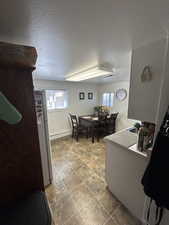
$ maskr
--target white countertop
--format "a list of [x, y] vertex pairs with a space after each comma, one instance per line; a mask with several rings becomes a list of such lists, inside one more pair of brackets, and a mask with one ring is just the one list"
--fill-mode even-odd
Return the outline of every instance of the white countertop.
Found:
[[146, 152], [142, 152], [137, 149], [137, 144], [132, 145], [130, 148], [129, 146], [129, 150], [130, 150], [145, 157], [149, 157], [148, 156]]
[[128, 148], [133, 145], [137, 143], [137, 134], [131, 132], [127, 130], [124, 130], [120, 131], [111, 135], [108, 136], [103, 139], [106, 141], [108, 141], [113, 142], [117, 144], [126, 148]]
[[110, 142], [114, 143], [139, 155], [146, 158], [147, 157], [147, 153], [143, 152], [141, 152], [138, 150], [137, 149], [137, 134], [133, 133], [129, 131], [127, 130], [129, 129], [125, 129], [125, 130], [120, 131], [114, 134], [108, 136], [104, 138], [104, 140]]

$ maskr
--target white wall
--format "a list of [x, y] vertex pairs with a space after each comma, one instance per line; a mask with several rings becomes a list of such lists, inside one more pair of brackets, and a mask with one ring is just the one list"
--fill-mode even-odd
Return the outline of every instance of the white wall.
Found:
[[[69, 101], [67, 109], [62, 109], [58, 110], [48, 111], [49, 134], [51, 139], [54, 138], [61, 137], [67, 135], [71, 133], [71, 129], [68, 113], [74, 113], [78, 115], [85, 115], [93, 113], [93, 108], [97, 105], [101, 105], [102, 93], [107, 92], [116, 92], [119, 88], [123, 88], [127, 90], [127, 95], [129, 88], [129, 81], [124, 81], [101, 84], [91, 84], [83, 82], [79, 83], [68, 82], [43, 80], [34, 80], [35, 89], [41, 89], [45, 90], [54, 89], [64, 89], [68, 90], [68, 101]], [[124, 101], [118, 101], [115, 97], [114, 101], [114, 105], [110, 112], [119, 112], [116, 125], [116, 130], [118, 131], [133, 125], [135, 121], [127, 119], [128, 103], [128, 94], [127, 97]], [[85, 101], [79, 101], [79, 92], [85, 92], [86, 96]], [[94, 92], [94, 100], [88, 100], [87, 98], [87, 92]]]
[[[77, 115], [85, 115], [93, 113], [94, 107], [99, 104], [98, 99], [98, 85], [94, 84], [82, 83], [64, 82], [60, 81], [35, 80], [34, 80], [34, 85], [35, 89], [51, 90], [56, 89], [64, 89], [68, 91], [68, 108], [66, 109], [62, 109], [58, 110], [48, 111], [48, 112], [49, 134], [51, 139], [67, 135], [71, 133], [71, 128], [69, 118], [69, 113], [73, 113]], [[94, 96], [94, 100], [88, 100], [87, 97], [87, 93], [89, 92], [93, 92]], [[85, 100], [79, 100], [79, 92], [85, 92]]]
[[127, 117], [128, 108], [129, 92], [129, 81], [122, 81], [118, 82], [114, 82], [112, 83], [100, 84], [99, 87], [99, 100], [101, 105], [102, 99], [102, 94], [105, 92], [112, 92], [116, 93], [117, 90], [122, 88], [127, 90], [127, 97], [124, 101], [120, 101], [116, 99], [118, 98], [114, 98], [114, 105], [111, 109], [111, 112], [119, 112], [118, 119], [117, 117], [116, 130], [118, 131], [125, 128], [132, 126], [135, 122], [136, 121], [130, 120]]

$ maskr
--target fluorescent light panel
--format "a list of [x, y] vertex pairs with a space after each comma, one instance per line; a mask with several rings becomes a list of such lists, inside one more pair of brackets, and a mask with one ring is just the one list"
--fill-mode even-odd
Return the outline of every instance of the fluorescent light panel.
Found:
[[76, 81], [81, 81], [93, 78], [107, 75], [111, 75], [113, 73], [112, 68], [110, 71], [110, 68], [107, 68], [103, 66], [96, 66], [91, 68], [90, 68], [86, 70], [84, 70], [80, 72], [69, 75], [66, 79], [68, 81], [73, 81], [78, 82]]

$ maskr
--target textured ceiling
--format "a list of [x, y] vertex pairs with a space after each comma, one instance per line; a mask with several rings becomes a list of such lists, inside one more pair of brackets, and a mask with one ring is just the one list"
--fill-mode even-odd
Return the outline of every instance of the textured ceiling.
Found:
[[[150, 41], [158, 39], [167, 33], [169, 18], [169, 0], [88, 0], [13, 0], [1, 1], [0, 26], [0, 39], [3, 41], [8, 41], [27, 45], [31, 45], [36, 47], [39, 55], [35, 77], [44, 79], [63, 80], [66, 75], [97, 64], [97, 63], [110, 62], [118, 71], [128, 71], [131, 52], [132, 49]], [[119, 79], [125, 78], [125, 72], [123, 75], [119, 75]]]

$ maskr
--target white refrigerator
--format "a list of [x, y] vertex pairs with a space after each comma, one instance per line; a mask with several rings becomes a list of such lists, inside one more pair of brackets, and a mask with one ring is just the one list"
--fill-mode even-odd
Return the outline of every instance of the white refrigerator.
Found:
[[49, 138], [48, 121], [47, 114], [46, 100], [45, 91], [34, 91], [35, 103], [36, 112], [37, 118], [38, 132], [39, 136], [39, 140], [41, 156], [42, 168], [43, 174], [43, 178], [45, 187], [52, 183], [53, 176], [52, 175], [52, 168], [51, 151], [51, 147], [50, 143]]

